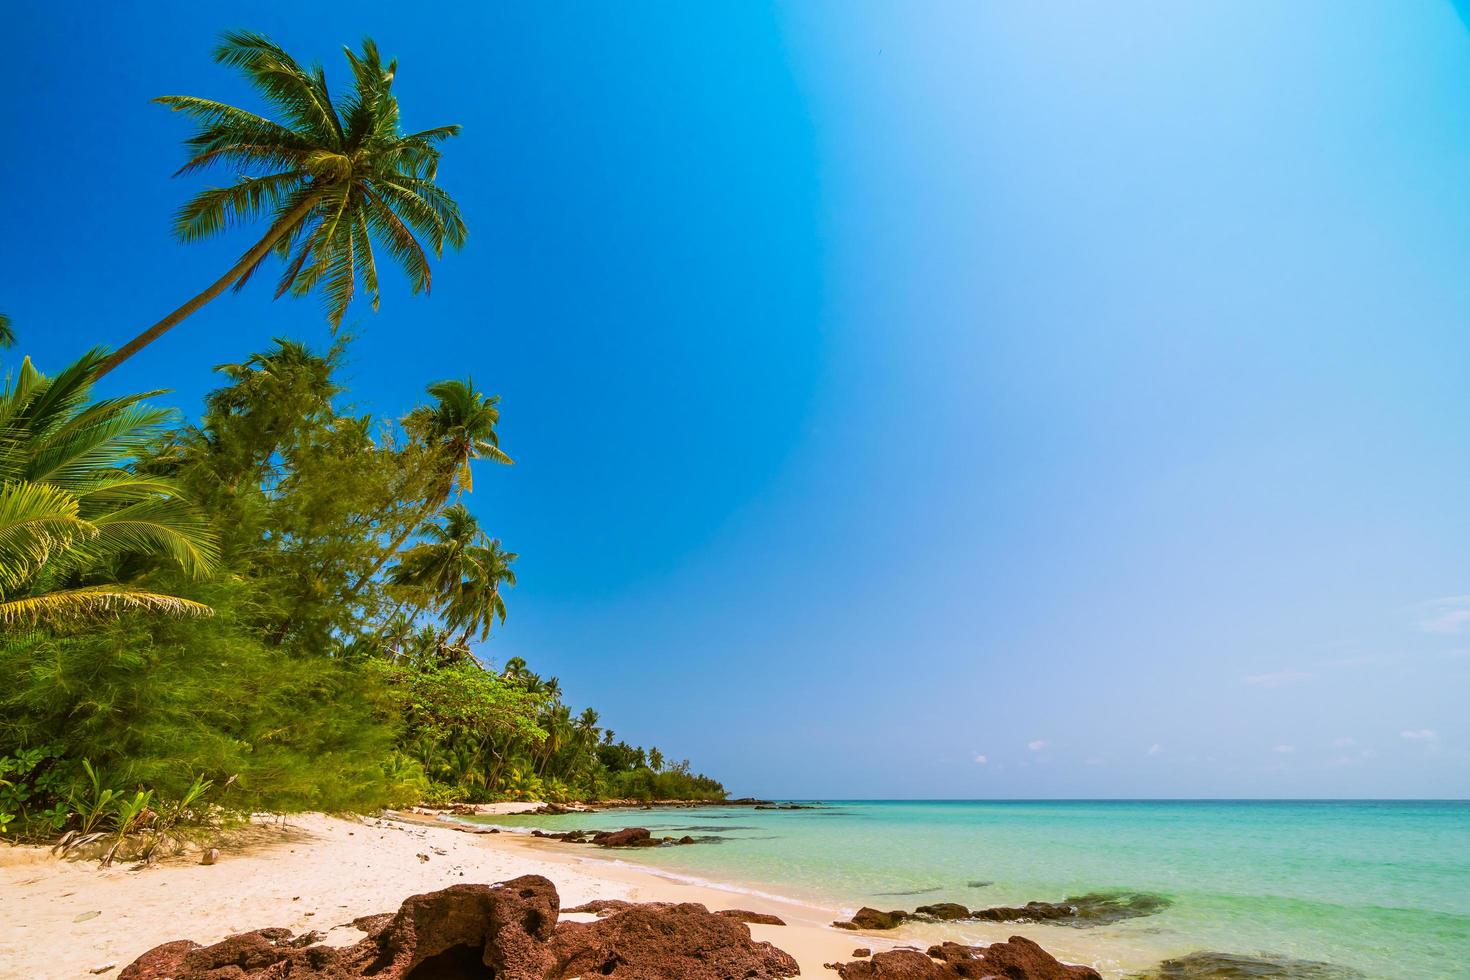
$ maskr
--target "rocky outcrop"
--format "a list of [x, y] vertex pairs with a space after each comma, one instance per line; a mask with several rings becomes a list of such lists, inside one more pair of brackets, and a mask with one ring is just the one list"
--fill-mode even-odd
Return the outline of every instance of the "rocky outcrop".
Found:
[[908, 913], [898, 910], [884, 912], [870, 907], [862, 907], [847, 921], [838, 921], [831, 923], [834, 927], [853, 930], [889, 930], [897, 927], [908, 917]]
[[1253, 980], [1363, 980], [1364, 974], [1352, 968], [1319, 961], [1310, 961], [1286, 957], [1254, 956], [1206, 951], [1201, 951], [1165, 961], [1153, 970], [1140, 976], [1140, 980], [1237, 980], [1244, 977]]
[[958, 903], [939, 903], [919, 906], [911, 913], [900, 911], [883, 912], [869, 908], [862, 909], [848, 922], [836, 922], [835, 926], [850, 929], [892, 929], [906, 919], [933, 922], [949, 922], [969, 919], [994, 922], [1047, 923], [1079, 927], [1098, 926], [1157, 913], [1168, 907], [1170, 902], [1164, 897], [1147, 893], [1109, 893], [1097, 892], [1064, 899], [1060, 902], [1030, 902], [1023, 906], [1003, 906], [972, 910]]
[[785, 921], [774, 915], [739, 909], [718, 910], [715, 914], [734, 919], [749, 924], [756, 924], [776, 926], [786, 926]]
[[934, 921], [952, 921], [970, 918], [970, 912], [966, 906], [955, 903], [939, 903], [920, 906], [915, 909], [914, 917]]
[[610, 976], [624, 980], [725, 980], [729, 978], [757, 978], [794, 977], [801, 971], [793, 958], [769, 943], [752, 942], [748, 926], [731, 918], [713, 914], [700, 904], [682, 904], [657, 908], [635, 906], [591, 923], [566, 922], [559, 927], [551, 945], [556, 963], [547, 980], [567, 980], [574, 977]]
[[982, 947], [948, 943], [930, 948], [926, 954], [908, 948], [877, 953], [869, 959], [831, 966], [843, 980], [975, 980], [992, 977], [1010, 980], [1101, 980], [1100, 975], [1089, 967], [1062, 964], [1033, 942], [1022, 937], [1012, 937], [1008, 942]]
[[1058, 903], [1032, 902], [1020, 907], [998, 907], [971, 911], [970, 918], [987, 921], [1006, 922], [1044, 922], [1077, 927], [1088, 927], [1106, 925], [1127, 919], [1154, 914], [1168, 907], [1171, 902], [1164, 897], [1147, 893], [1090, 893], [1080, 896], [1067, 898]]
[[631, 847], [654, 846], [659, 842], [652, 838], [649, 829], [636, 827], [613, 831], [595, 833], [591, 839], [592, 843], [606, 847]]
[[344, 947], [317, 946], [315, 934], [295, 938], [287, 929], [264, 929], [238, 935], [207, 947], [185, 940], [154, 947], [122, 971], [118, 980], [265, 980], [288, 976], [294, 980], [349, 980], [365, 976], [381, 980], [455, 980], [468, 977], [501, 980], [565, 980], [585, 976], [609, 976], [623, 980], [721, 980], [730, 976], [760, 980], [797, 976], [799, 969], [790, 956], [768, 943], [752, 941], [747, 925], [694, 904], [627, 906], [591, 923], [559, 922], [559, 899], [553, 884], [541, 876], [526, 876], [494, 885], [461, 885], [409, 898], [391, 918], [363, 917], [354, 922], [371, 931], [360, 943]]
[[567, 914], [587, 913], [601, 916], [632, 907], [635, 903], [619, 899], [596, 899], [581, 905], [563, 910]]
[[667, 837], [653, 837], [647, 828], [634, 828], [597, 832], [585, 830], [574, 830], [562, 832], [550, 832], [532, 829], [531, 836], [543, 839], [557, 840], [569, 843], [588, 843], [611, 848], [648, 847], [671, 845], [685, 845], [698, 843], [696, 838], [686, 835], [680, 838]]

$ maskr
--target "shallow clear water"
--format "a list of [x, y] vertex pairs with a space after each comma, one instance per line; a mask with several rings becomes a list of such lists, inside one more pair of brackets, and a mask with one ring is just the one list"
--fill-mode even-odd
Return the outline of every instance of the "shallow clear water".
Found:
[[912, 941], [992, 941], [1016, 934], [1028, 935], [1065, 959], [1089, 963], [1114, 976], [1150, 968], [1163, 959], [1202, 950], [1282, 956], [1349, 966], [1372, 978], [1470, 977], [1470, 802], [831, 802], [819, 809], [784, 811], [721, 807], [486, 819], [500, 826], [554, 830], [646, 826], [657, 835], [719, 836], [717, 844], [614, 852], [587, 847], [587, 857], [616, 858], [728, 885], [772, 892], [852, 909], [865, 904], [889, 910], [952, 900], [973, 908], [1053, 900], [1100, 890], [1148, 891], [1172, 903], [1159, 913], [1086, 929], [1049, 925], [962, 923], [906, 926], [899, 935]]

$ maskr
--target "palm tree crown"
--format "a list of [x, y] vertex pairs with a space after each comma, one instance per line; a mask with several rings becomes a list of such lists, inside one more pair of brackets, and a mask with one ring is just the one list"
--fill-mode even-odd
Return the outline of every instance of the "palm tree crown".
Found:
[[0, 390], [0, 624], [21, 626], [74, 620], [120, 610], [141, 608], [173, 613], [206, 613], [210, 610], [194, 602], [115, 582], [108, 564], [124, 555], [144, 555], [171, 559], [192, 575], [211, 571], [219, 558], [214, 538], [203, 518], [183, 501], [171, 481], [137, 472], [132, 466], [168, 413], [141, 406], [144, 394], [90, 402], [90, 378], [103, 354], [95, 350], [53, 378], [44, 376], [25, 359], [14, 381]]
[[456, 488], [466, 492], [472, 489], [471, 460], [485, 458], [508, 465], [513, 461], [499, 448], [496, 427], [499, 421], [498, 396], [486, 396], [476, 390], [472, 381], [447, 380], [430, 385], [426, 390], [435, 400], [434, 405], [417, 407], [405, 419], [405, 428], [434, 451], [440, 469], [430, 496], [436, 504], [443, 503]]
[[344, 49], [355, 82], [349, 93], [333, 101], [321, 66], [302, 67], [282, 48], [258, 33], [238, 31], [225, 33], [214, 55], [217, 62], [239, 70], [274, 111], [275, 120], [222, 102], [190, 96], [165, 96], [155, 100], [190, 117], [199, 128], [186, 142], [190, 155], [178, 175], [226, 167], [234, 180], [226, 186], [205, 189], [186, 203], [176, 215], [175, 234], [186, 243], [214, 236], [232, 225], [266, 218], [271, 222], [264, 236], [225, 277], [117, 352], [99, 370], [103, 374], [232, 285], [239, 290], [272, 252], [287, 262], [275, 294], [304, 295], [320, 287], [331, 324], [339, 325], [360, 284], [376, 309], [380, 298], [375, 243], [406, 272], [412, 292], [428, 291], [432, 278], [427, 252], [442, 256], [443, 246], [461, 247], [467, 232], [456, 202], [436, 184], [441, 142], [459, 133], [459, 126], [442, 126], [408, 134], [401, 133], [398, 102], [391, 91], [398, 63], [384, 63], [372, 39], [364, 39], [360, 53]]

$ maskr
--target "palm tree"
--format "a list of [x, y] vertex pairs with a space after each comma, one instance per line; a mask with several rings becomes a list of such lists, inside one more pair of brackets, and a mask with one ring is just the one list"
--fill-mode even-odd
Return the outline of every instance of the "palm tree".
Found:
[[208, 614], [210, 609], [198, 603], [115, 581], [108, 564], [129, 554], [170, 559], [192, 575], [212, 571], [219, 555], [206, 521], [183, 501], [175, 485], [166, 479], [138, 472], [132, 467], [169, 413], [144, 407], [140, 401], [156, 392], [90, 402], [91, 379], [104, 353], [96, 349], [53, 378], [45, 377], [26, 358], [13, 382], [0, 389], [0, 624], [7, 626], [57, 625], [135, 608], [173, 614]]
[[473, 571], [468, 554], [472, 548], [483, 545], [486, 539], [475, 518], [463, 505], [455, 503], [441, 513], [442, 524], [430, 524], [424, 531], [427, 539], [408, 550], [386, 576], [389, 592], [400, 599], [388, 620], [391, 624], [405, 605], [414, 605], [413, 620], [423, 610], [433, 607], [443, 608], [451, 601], [465, 576]]
[[405, 419], [405, 428], [434, 450], [436, 465], [429, 495], [431, 508], [440, 506], [456, 491], [467, 492], [472, 490], [471, 462], [482, 457], [505, 465], [514, 462], [499, 448], [496, 427], [499, 421], [498, 396], [486, 396], [476, 390], [472, 379], [441, 381], [427, 387], [427, 393], [435, 399], [435, 404], [416, 407]]
[[16, 341], [16, 337], [10, 317], [4, 314], [0, 314], [0, 349], [7, 349], [13, 347]]
[[457, 584], [444, 608], [444, 618], [450, 629], [460, 629], [458, 643], [465, 644], [473, 633], [482, 641], [487, 638], [496, 619], [504, 623], [507, 612], [501, 587], [502, 583], [512, 586], [516, 585], [516, 575], [510, 567], [518, 555], [502, 550], [499, 540], [492, 540], [487, 545], [471, 547], [465, 554], [466, 577]]
[[454, 493], [472, 490], [471, 462], [484, 457], [505, 465], [513, 462], [499, 447], [496, 429], [499, 419], [498, 396], [487, 396], [477, 391], [471, 381], [439, 381], [425, 389], [435, 400], [434, 404], [417, 406], [404, 419], [404, 427], [426, 451], [429, 469], [423, 503], [350, 592], [349, 598], [355, 597], [367, 583], [419, 528], [434, 510], [442, 506]]
[[321, 66], [304, 68], [262, 34], [227, 31], [213, 54], [217, 62], [240, 71], [277, 115], [275, 120], [221, 102], [189, 96], [166, 96], [155, 100], [189, 117], [199, 129], [185, 142], [191, 156], [175, 176], [229, 167], [233, 183], [204, 190], [187, 202], [175, 216], [174, 235], [186, 243], [212, 237], [234, 224], [269, 219], [265, 233], [222, 277], [104, 360], [96, 373], [107, 373], [232, 286], [242, 288], [272, 252], [287, 262], [275, 294], [304, 295], [319, 287], [326, 298], [328, 321], [338, 326], [354, 296], [359, 278], [375, 309], [380, 299], [374, 241], [406, 272], [413, 293], [430, 290], [431, 272], [425, 244], [439, 257], [446, 243], [458, 249], [467, 231], [455, 201], [436, 184], [441, 142], [459, 133], [459, 126], [443, 126], [405, 135], [400, 130], [398, 102], [392, 93], [397, 61], [384, 65], [372, 39], [364, 39], [361, 54], [344, 49], [354, 80], [353, 91], [333, 102]]
[[423, 530], [427, 539], [405, 553], [398, 564], [388, 571], [387, 579], [390, 585], [418, 590], [435, 599], [452, 593], [468, 570], [466, 557], [471, 549], [482, 544], [484, 537], [477, 520], [462, 504], [457, 503], [444, 509], [441, 515], [442, 524], [430, 524]]

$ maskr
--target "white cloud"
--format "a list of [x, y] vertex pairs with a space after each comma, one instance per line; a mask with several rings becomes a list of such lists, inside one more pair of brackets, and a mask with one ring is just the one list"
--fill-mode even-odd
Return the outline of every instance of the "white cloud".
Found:
[[1432, 741], [1436, 740], [1438, 736], [1434, 731], [1427, 729], [1421, 729], [1419, 730], [1405, 730], [1400, 733], [1402, 738], [1409, 740], [1420, 741]]
[[1046, 748], [1049, 744], [1047, 740], [1042, 739], [1039, 739], [1028, 742], [1027, 746], [1030, 751], [1034, 752], [1038, 752]]
[[1351, 737], [1344, 736], [1333, 739], [1331, 743], [1332, 747], [1341, 749], [1353, 747], [1357, 741]]
[[978, 754], [974, 756], [974, 762], [977, 764], [984, 765], [988, 763], [988, 759], [986, 755], [982, 754]]
[[1147, 755], [1152, 756], [1158, 756], [1162, 751], [1161, 744], [1155, 743], [1151, 745], [1147, 751]]
[[1450, 635], [1463, 633], [1470, 624], [1470, 596], [1461, 595], [1431, 600], [1420, 605], [1422, 617], [1417, 625], [1421, 631], [1435, 634]]
[[1295, 746], [1290, 744], [1279, 744], [1274, 747], [1273, 751], [1284, 754], [1295, 753]]
[[1315, 675], [1311, 673], [1297, 670], [1286, 670], [1282, 671], [1250, 675], [1246, 675], [1243, 679], [1244, 683], [1249, 686], [1268, 688], [1275, 688], [1312, 679]]

